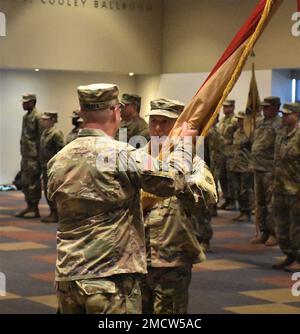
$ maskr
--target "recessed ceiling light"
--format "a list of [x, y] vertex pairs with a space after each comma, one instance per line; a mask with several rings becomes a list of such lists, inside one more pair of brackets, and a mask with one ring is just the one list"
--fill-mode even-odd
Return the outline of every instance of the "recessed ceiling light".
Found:
[[132, 71], [131, 73], [130, 71], [129, 76], [134, 76], [135, 75]]
[[35, 69], [36, 73], [37, 72], [41, 71], [39, 69]]

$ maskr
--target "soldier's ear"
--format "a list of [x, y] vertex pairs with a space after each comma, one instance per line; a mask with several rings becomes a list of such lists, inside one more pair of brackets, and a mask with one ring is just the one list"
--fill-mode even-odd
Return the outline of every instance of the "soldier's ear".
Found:
[[113, 119], [113, 122], [120, 122], [121, 118], [120, 107], [118, 106], [119, 107], [115, 107], [114, 106], [112, 115]]

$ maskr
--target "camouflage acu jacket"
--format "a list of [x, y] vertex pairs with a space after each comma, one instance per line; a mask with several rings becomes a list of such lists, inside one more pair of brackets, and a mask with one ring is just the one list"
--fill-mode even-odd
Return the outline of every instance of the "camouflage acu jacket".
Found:
[[40, 141], [40, 159], [41, 167], [46, 169], [48, 161], [64, 147], [64, 137], [62, 131], [58, 130], [54, 125], [53, 127], [49, 129], [45, 129], [42, 134]]
[[223, 137], [220, 132], [219, 128], [216, 125], [209, 130], [207, 137], [209, 150], [209, 156], [211, 167], [214, 166], [218, 166], [221, 164], [223, 156], [223, 150], [224, 146]]
[[228, 158], [232, 157], [232, 147], [234, 132], [238, 129], [237, 120], [234, 114], [232, 114], [232, 115], [224, 117], [219, 123], [219, 130], [221, 134], [223, 142], [223, 152], [224, 156]]
[[300, 200], [300, 127], [299, 127], [288, 134], [287, 129], [283, 134], [279, 134], [276, 139], [275, 159], [274, 174], [274, 192], [283, 194], [292, 195], [299, 195]]
[[[59, 216], [59, 225], [57, 233], [57, 249], [56, 280], [75, 280], [110, 276], [115, 274], [134, 273], [146, 273], [146, 262], [144, 230], [140, 197], [140, 189], [158, 196], [167, 197], [183, 191], [187, 185], [182, 174], [174, 174], [158, 170], [162, 163], [146, 154], [135, 150], [127, 144], [116, 141], [99, 130], [83, 129], [76, 140], [66, 146], [48, 163], [49, 177], [48, 189], [50, 198], [56, 202]], [[192, 166], [185, 160], [174, 162], [174, 155], [170, 157], [168, 166], [172, 166], [183, 173]], [[143, 170], [144, 164], [155, 166], [154, 170]], [[174, 153], [182, 150], [182, 146], [178, 145]], [[117, 169], [113, 163], [117, 161]]]
[[122, 121], [120, 125], [120, 129], [127, 129], [127, 140], [126, 142], [126, 138], [119, 137], [119, 131], [117, 134], [115, 138], [118, 140], [120, 140], [128, 143], [131, 138], [135, 136], [141, 136], [145, 138], [148, 142], [150, 139], [149, 131], [148, 129], [148, 125], [144, 119], [139, 117], [137, 120], [133, 120], [128, 122]]
[[249, 172], [250, 147], [250, 140], [246, 135], [244, 131], [240, 129], [239, 129], [234, 133], [233, 146], [232, 144], [233, 154], [233, 158], [229, 165], [229, 169], [234, 172], [245, 173]]
[[40, 138], [43, 131], [43, 128], [41, 124], [41, 118], [42, 114], [35, 108], [29, 113], [27, 112], [23, 117], [22, 128], [21, 141], [20, 139], [21, 154], [23, 158], [38, 158], [39, 154], [39, 150]]
[[79, 134], [80, 128], [78, 127], [74, 127], [68, 134], [66, 140], [66, 144], [68, 144], [74, 140], [78, 137], [78, 132]]
[[249, 167], [253, 170], [265, 172], [272, 172], [274, 160], [275, 142], [277, 133], [281, 130], [282, 124], [281, 117], [277, 116], [271, 119], [261, 121], [257, 126], [254, 132], [253, 144], [250, 158]]
[[[188, 187], [184, 193], [163, 200], [157, 203], [150, 209], [144, 211], [146, 238], [147, 262], [148, 266], [155, 267], [174, 267], [190, 265], [194, 263], [205, 261], [205, 256], [196, 236], [192, 219], [196, 215], [198, 209], [200, 212], [200, 204], [195, 203], [195, 197], [192, 188]], [[148, 151], [149, 145], [140, 150]]]

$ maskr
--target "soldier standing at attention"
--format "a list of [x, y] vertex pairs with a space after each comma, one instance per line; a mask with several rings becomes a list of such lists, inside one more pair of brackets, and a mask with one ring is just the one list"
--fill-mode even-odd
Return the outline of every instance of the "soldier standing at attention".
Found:
[[281, 103], [280, 98], [271, 96], [264, 99], [262, 103], [264, 118], [257, 126], [254, 132], [254, 136], [249, 164], [250, 170], [254, 172], [254, 182], [256, 217], [257, 222], [261, 235], [251, 240], [251, 243], [256, 244], [264, 244], [267, 246], [274, 246], [278, 243], [275, 237], [275, 229], [272, 214], [272, 188], [274, 156], [276, 135], [282, 126], [282, 121], [279, 115], [278, 115]]
[[[142, 118], [140, 116], [141, 101], [141, 97], [137, 95], [127, 94], [123, 94], [121, 103], [122, 102], [123, 106], [121, 112], [122, 122], [121, 120], [120, 129], [127, 129], [127, 137], [119, 131], [117, 135], [116, 134], [116, 139], [129, 143], [129, 142], [132, 138], [136, 136], [140, 136], [145, 138], [144, 143], [148, 142], [150, 138], [149, 134], [148, 125], [146, 121]], [[139, 140], [136, 145], [133, 141], [129, 144], [137, 148], [142, 147]]]
[[232, 179], [234, 199], [239, 202], [239, 207], [240, 213], [237, 217], [233, 218], [234, 221], [245, 222], [251, 222], [251, 191], [253, 184], [253, 176], [249, 169], [249, 162], [251, 147], [251, 143], [244, 130], [244, 124], [245, 112], [241, 111], [236, 115], [238, 122], [239, 129], [234, 133], [233, 144], [233, 158], [229, 167]]
[[232, 180], [230, 176], [229, 167], [230, 163], [232, 159], [232, 148], [233, 138], [234, 132], [238, 129], [237, 120], [234, 114], [235, 104], [235, 100], [226, 100], [223, 104], [223, 110], [225, 117], [220, 120], [219, 125], [219, 129], [222, 137], [223, 145], [223, 160], [221, 165], [220, 174], [220, 183], [224, 199], [225, 197], [225, 202], [221, 205], [219, 209], [228, 209], [235, 210], [235, 203], [233, 198], [232, 187]]
[[[162, 197], [167, 197], [183, 191], [188, 185], [185, 176], [192, 168], [192, 144], [183, 145], [183, 140], [180, 141], [166, 163], [153, 158], [144, 152], [138, 152], [131, 146], [113, 139], [120, 125], [120, 105], [118, 97], [119, 91], [118, 86], [111, 84], [95, 84], [79, 87], [78, 92], [81, 109], [81, 116], [84, 120], [85, 126], [80, 132], [77, 139], [64, 147], [48, 164], [48, 192], [50, 199], [56, 201], [59, 219], [57, 235], [57, 251], [56, 274], [58, 305], [61, 313], [141, 313], [140, 275], [146, 273], [146, 259], [144, 229], [141, 205], [140, 189]], [[198, 131], [189, 129], [188, 123], [184, 123], [180, 136], [196, 136]]]
[[291, 272], [300, 272], [300, 127], [299, 123], [300, 117], [300, 103], [288, 103], [283, 106], [283, 125], [286, 127], [282, 133], [277, 136], [276, 141], [275, 157], [273, 206], [276, 231], [279, 245], [286, 258], [282, 261], [273, 265], [273, 269], [284, 269]]
[[79, 110], [74, 110], [72, 116], [72, 124], [74, 127], [67, 136], [66, 143], [67, 144], [76, 139], [80, 130], [83, 126], [83, 120], [81, 117], [80, 119]]
[[[145, 230], [146, 236], [147, 268], [148, 272], [143, 283], [142, 293], [143, 307], [143, 313], [148, 314], [186, 314], [188, 310], [188, 290], [191, 279], [191, 270], [193, 264], [203, 261], [205, 258], [201, 247], [197, 239], [192, 219], [198, 209], [195, 202], [193, 193], [189, 188], [179, 196], [175, 196], [159, 201], [152, 206], [144, 210]], [[168, 136], [181, 112], [183, 111], [184, 105], [180, 102], [162, 98], [151, 101], [151, 109], [147, 116], [149, 116], [149, 129], [152, 140], [141, 150], [152, 153], [153, 144], [156, 138], [162, 138]]]
[[40, 217], [38, 206], [41, 196], [41, 170], [39, 160], [39, 149], [40, 139], [43, 129], [41, 123], [41, 113], [36, 110], [36, 103], [37, 99], [35, 94], [25, 94], [22, 99], [23, 109], [27, 112], [23, 117], [21, 140], [20, 142], [22, 159], [21, 162], [21, 176], [22, 190], [25, 196], [25, 199], [27, 206], [24, 210], [16, 214], [16, 217], [22, 217], [28, 219], [36, 218]]
[[58, 121], [58, 116], [57, 112], [45, 112], [42, 117], [42, 122], [45, 129], [42, 134], [40, 142], [40, 162], [42, 171], [43, 187], [46, 199], [48, 203], [50, 209], [50, 213], [48, 217], [41, 219], [42, 222], [49, 223], [53, 223], [58, 221], [57, 209], [54, 202], [49, 201], [48, 197], [47, 188], [48, 180], [47, 169], [47, 165], [48, 161], [64, 147], [64, 137], [62, 131], [58, 130], [55, 125]]

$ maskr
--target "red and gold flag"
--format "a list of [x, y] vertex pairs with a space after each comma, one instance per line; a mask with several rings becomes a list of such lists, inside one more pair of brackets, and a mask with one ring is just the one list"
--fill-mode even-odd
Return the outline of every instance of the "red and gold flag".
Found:
[[234, 86], [242, 71], [248, 57], [251, 53], [255, 44], [264, 30], [272, 16], [284, 0], [260, 0], [248, 19], [238, 32], [225, 51], [209, 75], [205, 82], [193, 98], [187, 105], [185, 109], [178, 119], [170, 135], [171, 136], [178, 136], [183, 122], [188, 121], [192, 127], [199, 129], [201, 134], [205, 136], [215, 120], [224, 101]]
[[[284, 0], [260, 0], [248, 19], [238, 32], [221, 57], [209, 75], [205, 82], [190, 102], [186, 106], [184, 110], [177, 120], [169, 136], [174, 138], [180, 134], [183, 122], [188, 122], [194, 128], [199, 129], [202, 136], [205, 136], [210, 128], [214, 123], [222, 104], [234, 86], [239, 77], [248, 57], [251, 53], [255, 44], [274, 13]], [[155, 201], [155, 196], [149, 194], [143, 193], [143, 204], [144, 208], [152, 205]], [[160, 156], [163, 157], [162, 151]]]

